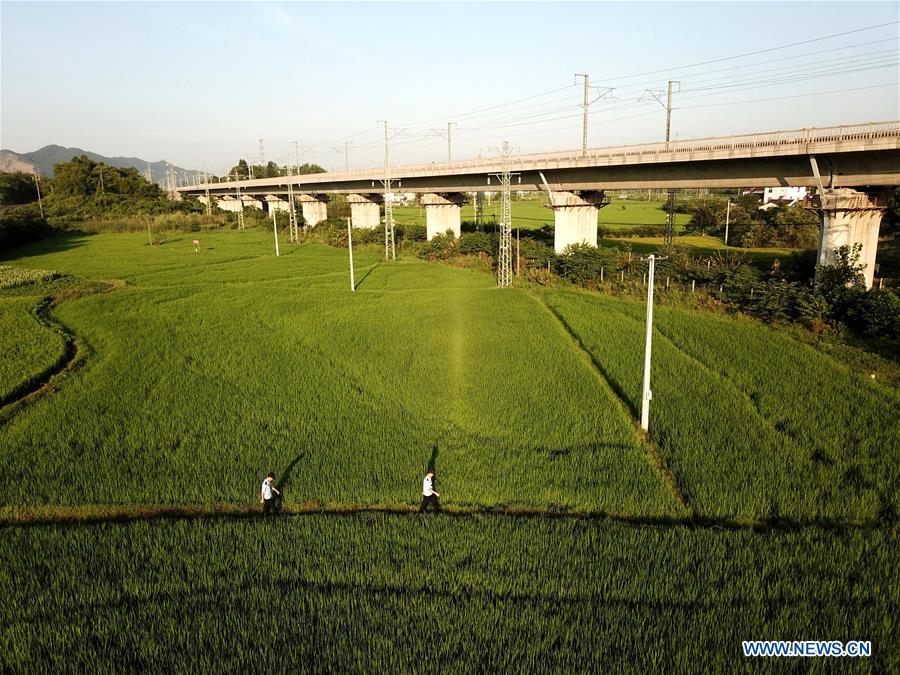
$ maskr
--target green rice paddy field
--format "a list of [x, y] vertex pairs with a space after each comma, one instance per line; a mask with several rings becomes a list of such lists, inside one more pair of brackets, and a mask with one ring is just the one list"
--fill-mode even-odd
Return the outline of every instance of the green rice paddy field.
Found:
[[[3, 670], [146, 669], [420, 671], [702, 671], [711, 672], [810, 667], [810, 661], [747, 661], [741, 654], [741, 639], [871, 639], [873, 658], [816, 661], [815, 667], [884, 672], [900, 668], [897, 515], [900, 504], [900, 393], [775, 330], [748, 320], [660, 306], [656, 314], [651, 430], [638, 432], [644, 305], [562, 287], [497, 289], [489, 274], [409, 259], [383, 265], [378, 249], [355, 251], [357, 291], [349, 292], [346, 251], [309, 243], [271, 252], [270, 234], [250, 231], [201, 234], [201, 252], [193, 253], [190, 234], [171, 237], [161, 247], [129, 234], [60, 237], [8, 253], [4, 264], [59, 272], [62, 277], [0, 289], [0, 462], [0, 666]], [[266, 523], [253, 516], [262, 477], [271, 469], [285, 491], [285, 516]], [[422, 475], [434, 465], [446, 515], [416, 517]]]

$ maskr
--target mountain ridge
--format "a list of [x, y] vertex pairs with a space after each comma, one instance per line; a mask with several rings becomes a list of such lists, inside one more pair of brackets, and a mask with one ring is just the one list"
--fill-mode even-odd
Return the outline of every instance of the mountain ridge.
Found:
[[146, 177], [149, 165], [152, 182], [164, 184], [166, 175], [167, 167], [172, 166], [181, 182], [186, 177], [193, 179], [196, 171], [172, 165], [165, 160], [152, 162], [136, 157], [126, 157], [122, 156], [108, 157], [95, 152], [75, 147], [67, 147], [55, 144], [50, 144], [31, 152], [20, 153], [7, 149], [0, 150], [0, 171], [24, 171], [30, 173], [39, 173], [46, 176], [52, 176], [54, 164], [65, 162], [77, 156], [84, 155], [94, 161], [101, 162], [117, 168], [135, 168]]

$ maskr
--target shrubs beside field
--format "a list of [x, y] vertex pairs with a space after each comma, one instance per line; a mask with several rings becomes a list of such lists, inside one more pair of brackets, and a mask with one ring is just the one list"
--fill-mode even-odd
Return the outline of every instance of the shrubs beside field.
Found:
[[[784, 263], [778, 262], [769, 270], [761, 269], [737, 251], [700, 258], [688, 247], [676, 247], [657, 262], [656, 279], [659, 302], [723, 308], [751, 316], [767, 322], [798, 323], [817, 332], [848, 330], [864, 338], [900, 339], [900, 299], [893, 290], [866, 290], [863, 283], [858, 251], [845, 247], [837, 252], [837, 261], [834, 265], [816, 266], [814, 251], [793, 252]], [[615, 247], [572, 245], [559, 255], [543, 239], [527, 236], [513, 243], [514, 267], [524, 280], [545, 286], [559, 280], [616, 295], [644, 296], [646, 292], [646, 263], [626, 245]], [[497, 232], [463, 232], [458, 239], [449, 231], [425, 241], [423, 227], [414, 225], [396, 229], [401, 250], [426, 260], [449, 262], [476, 256], [492, 265], [497, 257], [499, 242]], [[346, 224], [334, 219], [325, 222], [315, 229], [322, 239], [333, 246], [347, 246]], [[383, 229], [353, 229], [354, 245], [383, 245]]]

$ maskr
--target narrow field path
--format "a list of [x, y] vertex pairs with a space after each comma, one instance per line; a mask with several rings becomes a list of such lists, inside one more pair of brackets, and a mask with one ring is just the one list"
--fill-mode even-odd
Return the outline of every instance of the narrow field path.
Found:
[[[857, 530], [885, 530], [900, 536], [900, 522], [828, 519], [830, 518], [741, 520], [692, 515], [683, 517], [641, 516], [593, 511], [552, 510], [533, 506], [445, 506], [439, 514], [419, 514], [417, 505], [409, 503], [379, 504], [330, 503], [324, 504], [311, 502], [284, 506], [279, 513], [268, 518], [285, 518], [311, 516], [343, 517], [368, 514], [401, 517], [418, 517], [473, 518], [482, 517], [524, 519], [563, 519], [575, 521], [624, 523], [640, 527], [705, 529], [719, 531], [743, 531], [770, 532], [815, 529], [838, 532]], [[167, 505], [137, 504], [109, 506], [36, 507], [4, 507], [0, 513], [0, 531], [5, 528], [64, 526], [80, 526], [147, 521], [213, 519], [263, 519], [259, 504], [237, 503], [218, 503], [213, 505]]]
[[660, 450], [647, 435], [639, 428], [636, 411], [632, 409], [624, 393], [614, 382], [603, 366], [590, 351], [578, 335], [562, 316], [533, 293], [528, 292], [529, 296], [553, 318], [554, 322], [579, 354], [582, 360], [591, 371], [597, 382], [611, 390], [623, 416], [629, 420], [647, 453], [653, 467], [682, 508], [696, 519], [699, 515], [689, 502], [675, 475], [667, 465]]

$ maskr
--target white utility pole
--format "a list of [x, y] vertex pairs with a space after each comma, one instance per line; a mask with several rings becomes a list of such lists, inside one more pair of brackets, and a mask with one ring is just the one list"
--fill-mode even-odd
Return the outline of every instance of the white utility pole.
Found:
[[587, 156], [588, 138], [588, 121], [589, 99], [589, 74], [575, 74], [575, 77], [583, 77], [584, 81], [583, 108], [583, 142], [582, 155]]
[[272, 212], [273, 230], [275, 243], [275, 247], [276, 257], [280, 257], [279, 247], [276, 216], [276, 212], [273, 208]]
[[44, 212], [43, 212], [41, 196], [39, 180], [37, 173], [34, 174], [34, 179], [36, 187], [39, 206], [41, 217], [43, 220], [44, 216]]
[[338, 153], [343, 155], [345, 159], [345, 171], [349, 172], [350, 159], [349, 150], [350, 144], [351, 146], [353, 142], [345, 141], [343, 151], [338, 148], [333, 148], [334, 151]]
[[354, 264], [353, 266], [352, 236], [351, 218], [347, 218], [348, 245], [349, 255], [349, 264], [350, 278], [351, 292], [355, 292]]
[[647, 301], [646, 334], [641, 413], [641, 428], [646, 432], [649, 428], [649, 411], [652, 394], [650, 385], [652, 339], [653, 305], [654, 281], [656, 256], [652, 253], [647, 259], [649, 263]]
[[727, 202], [726, 215], [726, 219], [724, 239], [724, 243], [727, 248], [728, 244], [728, 239], [730, 219], [730, 198]]

